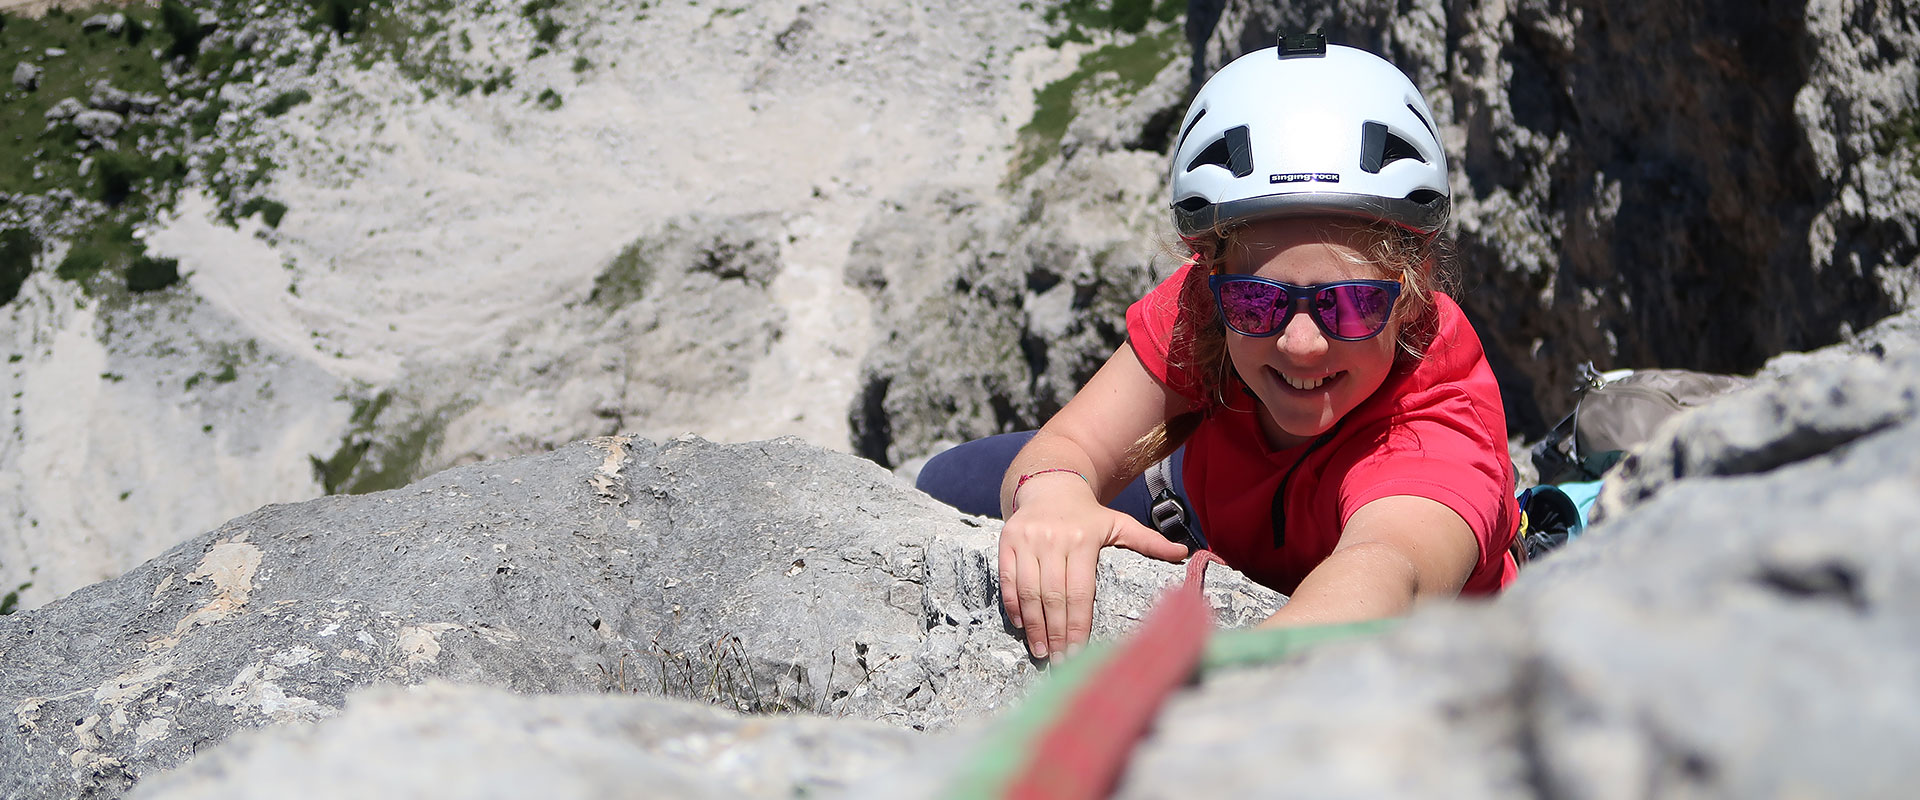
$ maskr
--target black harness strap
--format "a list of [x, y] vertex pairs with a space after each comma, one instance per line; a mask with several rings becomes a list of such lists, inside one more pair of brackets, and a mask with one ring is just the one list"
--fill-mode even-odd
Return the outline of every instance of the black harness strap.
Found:
[[1189, 523], [1193, 512], [1173, 487], [1171, 461], [1174, 455], [1156, 462], [1147, 469], [1144, 476], [1151, 497], [1149, 513], [1154, 525], [1169, 540], [1186, 546], [1192, 551], [1207, 549], [1207, 543]]
[[1307, 459], [1318, 449], [1333, 439], [1337, 434], [1345, 421], [1344, 416], [1334, 427], [1311, 442], [1302, 454], [1288, 470], [1274, 493], [1270, 511], [1273, 534], [1273, 546], [1275, 550], [1281, 549], [1285, 541], [1285, 528], [1284, 499], [1292, 476]]

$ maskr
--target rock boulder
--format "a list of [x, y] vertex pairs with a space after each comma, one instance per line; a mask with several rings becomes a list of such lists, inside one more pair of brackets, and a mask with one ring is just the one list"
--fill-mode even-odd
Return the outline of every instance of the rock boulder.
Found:
[[36, 90], [44, 70], [33, 64], [26, 62], [18, 62], [12, 74], [12, 80], [15, 87], [20, 91], [29, 92]]
[[[994, 526], [941, 506], [869, 462], [787, 440], [725, 446], [689, 439], [658, 443], [607, 436], [542, 455], [456, 468], [402, 490], [266, 507], [181, 545], [125, 575], [0, 622], [0, 698], [15, 724], [0, 727], [0, 793], [10, 797], [112, 796], [237, 730], [274, 723], [309, 723], [335, 716], [354, 687], [438, 679], [490, 685], [522, 694], [632, 692], [702, 701], [741, 712], [801, 712], [884, 721], [900, 728], [935, 729], [978, 718], [1017, 697], [1037, 673], [1000, 610], [993, 563], [998, 540]], [[1139, 618], [1159, 586], [1178, 580], [1181, 568], [1136, 557], [1103, 559], [1096, 635], [1114, 636]], [[1212, 600], [1226, 624], [1246, 624], [1276, 609], [1280, 597], [1230, 574], [1210, 581]]]

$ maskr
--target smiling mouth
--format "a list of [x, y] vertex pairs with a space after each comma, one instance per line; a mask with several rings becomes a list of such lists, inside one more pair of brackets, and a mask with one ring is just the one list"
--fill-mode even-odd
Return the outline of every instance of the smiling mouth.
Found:
[[1338, 372], [1315, 378], [1301, 378], [1288, 375], [1274, 370], [1275, 374], [1279, 376], [1285, 384], [1298, 391], [1313, 391], [1336, 381], [1345, 375], [1344, 371]]

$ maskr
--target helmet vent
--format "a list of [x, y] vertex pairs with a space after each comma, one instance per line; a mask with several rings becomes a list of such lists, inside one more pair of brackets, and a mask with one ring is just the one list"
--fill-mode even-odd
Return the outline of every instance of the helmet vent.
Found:
[[1437, 203], [1445, 200], [1445, 194], [1429, 189], [1419, 189], [1407, 194], [1406, 200], [1423, 206], [1432, 207]]
[[1210, 204], [1207, 199], [1203, 197], [1196, 196], [1186, 198], [1174, 204], [1175, 207], [1188, 214], [1195, 214], [1207, 208]]
[[1425, 164], [1427, 160], [1410, 142], [1391, 132], [1385, 124], [1370, 121], [1363, 123], [1360, 167], [1367, 172], [1377, 174], [1387, 165], [1402, 159], [1413, 159]]
[[1253, 170], [1248, 126], [1243, 125], [1224, 131], [1221, 137], [1210, 144], [1191, 160], [1186, 171], [1191, 172], [1203, 166], [1212, 165], [1226, 168], [1236, 177], [1247, 177]]
[[1429, 133], [1437, 139], [1438, 137], [1433, 125], [1420, 111], [1415, 105], [1409, 102], [1406, 106], [1414, 115], [1427, 129]]
[[1206, 116], [1207, 110], [1202, 108], [1187, 125], [1182, 131], [1173, 151], [1178, 152], [1185, 142], [1192, 131], [1202, 119]]

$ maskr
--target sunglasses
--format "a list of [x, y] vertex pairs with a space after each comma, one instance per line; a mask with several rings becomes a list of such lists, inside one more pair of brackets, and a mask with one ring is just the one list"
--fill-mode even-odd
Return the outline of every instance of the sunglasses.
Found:
[[1209, 281], [1222, 317], [1231, 330], [1248, 337], [1271, 337], [1282, 331], [1302, 304], [1306, 304], [1315, 323], [1326, 336], [1335, 340], [1351, 342], [1371, 339], [1384, 330], [1402, 287], [1396, 281], [1354, 280], [1302, 286], [1246, 275], [1215, 275]]

